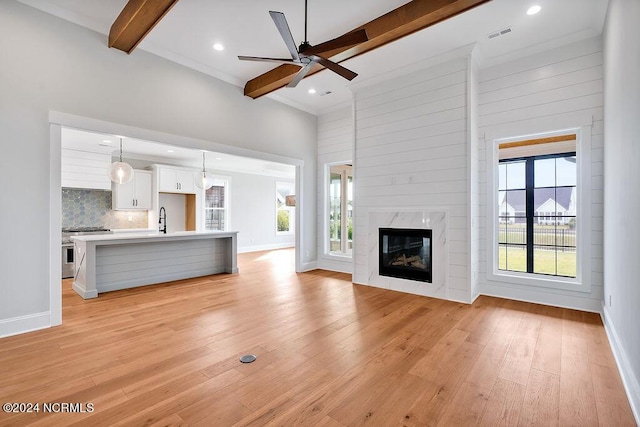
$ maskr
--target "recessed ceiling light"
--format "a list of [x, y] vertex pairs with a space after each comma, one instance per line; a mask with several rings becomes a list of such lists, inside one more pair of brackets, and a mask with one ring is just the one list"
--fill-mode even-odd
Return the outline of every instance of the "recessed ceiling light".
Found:
[[101, 142], [108, 144], [112, 143], [112, 141], [110, 140], [104, 140]]
[[527, 11], [527, 15], [534, 15], [541, 11], [541, 6], [537, 5], [532, 5]]
[[222, 158], [220, 157], [216, 157], [215, 160], [222, 160]]
[[224, 50], [224, 46], [220, 43], [215, 43], [213, 46], [213, 48], [217, 51], [222, 51]]
[[168, 153], [172, 153], [175, 151], [171, 149], [168, 149], [167, 151]]
[[316, 90], [312, 88], [308, 90], [308, 93], [311, 94], [315, 94], [316, 92]]

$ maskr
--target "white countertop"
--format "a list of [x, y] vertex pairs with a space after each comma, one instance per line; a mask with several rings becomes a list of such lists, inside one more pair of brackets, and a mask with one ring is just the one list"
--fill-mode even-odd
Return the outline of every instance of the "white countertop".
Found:
[[94, 242], [132, 241], [155, 240], [171, 240], [178, 239], [201, 238], [219, 238], [230, 237], [237, 234], [239, 231], [207, 231], [203, 232], [191, 231], [183, 231], [164, 234], [156, 231], [152, 232], [147, 231], [145, 232], [131, 232], [107, 234], [72, 236], [71, 241]]
[[111, 229], [112, 233], [151, 233], [158, 232], [158, 228], [134, 228], [130, 229]]

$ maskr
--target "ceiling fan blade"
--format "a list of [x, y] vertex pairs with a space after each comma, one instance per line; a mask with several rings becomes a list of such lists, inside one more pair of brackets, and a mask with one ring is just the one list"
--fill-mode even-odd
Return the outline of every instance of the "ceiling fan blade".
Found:
[[354, 79], [358, 74], [332, 61], [317, 55], [313, 55], [313, 61], [319, 63], [325, 67], [338, 74], [350, 81]]
[[314, 46], [300, 53], [308, 56], [311, 55], [320, 54], [337, 49], [351, 47], [369, 40], [365, 29], [360, 30], [345, 34], [339, 37]]
[[289, 64], [298, 64], [302, 64], [292, 59], [282, 58], [271, 58], [263, 57], [243, 56], [239, 55], [238, 58], [240, 60], [248, 61], [271, 62]]
[[316, 62], [312, 61], [308, 63], [308, 64], [301, 68], [299, 72], [298, 72], [287, 86], [287, 87], [292, 88], [296, 87], [299, 82], [306, 76]]
[[297, 47], [292, 35], [285, 16], [282, 12], [270, 11], [270, 14], [279, 32], [291, 54], [293, 60], [299, 61], [300, 59], [297, 49]]

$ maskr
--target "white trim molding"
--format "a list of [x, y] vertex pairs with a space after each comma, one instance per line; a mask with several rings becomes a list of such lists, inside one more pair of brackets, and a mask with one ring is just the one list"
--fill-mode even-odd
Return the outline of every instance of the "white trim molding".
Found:
[[263, 251], [274, 250], [289, 248], [295, 247], [295, 242], [287, 242], [285, 243], [279, 243], [260, 245], [249, 246], [239, 247], [237, 253], [246, 253]]
[[330, 256], [326, 255], [324, 256], [320, 255], [318, 259], [317, 264], [319, 269], [327, 270], [349, 274], [353, 274], [353, 261], [352, 257], [341, 256], [335, 255]]
[[634, 416], [637, 424], [640, 425], [640, 381], [634, 374], [631, 363], [622, 345], [619, 336], [616, 331], [612, 322], [609, 321], [609, 316], [606, 304], [603, 303], [602, 309], [603, 315], [603, 323], [610, 345], [613, 354], [617, 364], [619, 373], [624, 387]]
[[[559, 130], [548, 132], [526, 134], [514, 137], [496, 136], [487, 139], [487, 148], [486, 152], [487, 160], [487, 214], [486, 218], [487, 236], [486, 242], [487, 260], [487, 278], [489, 282], [499, 282], [529, 286], [533, 289], [538, 288], [547, 288], [591, 293], [591, 274], [590, 270], [591, 248], [591, 124], [579, 127]], [[569, 133], [576, 133], [578, 139], [577, 148], [577, 171], [578, 215], [577, 228], [578, 241], [577, 250], [577, 277], [573, 279], [553, 276], [549, 277], [532, 273], [521, 273], [509, 271], [498, 271], [497, 262], [497, 247], [496, 240], [498, 223], [497, 218], [497, 183], [498, 145], [502, 143], [534, 138], [550, 137]]]
[[318, 269], [318, 266], [316, 261], [311, 262], [303, 263], [301, 266], [301, 271], [299, 272], [306, 272]]
[[61, 238], [62, 205], [61, 186], [61, 125], [51, 123], [49, 126], [50, 132], [50, 168], [49, 191], [49, 202], [50, 206], [49, 213], [49, 229], [50, 234], [49, 243], [50, 252], [49, 261], [50, 262], [49, 269], [50, 273], [49, 282], [49, 298], [50, 326], [54, 326], [62, 324], [62, 288], [61, 279], [62, 275]]
[[35, 313], [33, 314], [0, 320], [0, 338], [3, 338], [24, 333], [30, 332], [55, 326], [52, 323], [52, 314], [48, 310], [47, 312]]

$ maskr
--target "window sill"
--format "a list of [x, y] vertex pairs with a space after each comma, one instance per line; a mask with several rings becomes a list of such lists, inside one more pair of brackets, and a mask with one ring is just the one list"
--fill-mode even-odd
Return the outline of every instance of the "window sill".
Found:
[[495, 271], [492, 273], [488, 273], [486, 278], [490, 281], [494, 281], [512, 284], [534, 287], [539, 287], [571, 291], [583, 292], [587, 293], [591, 291], [590, 286], [586, 283], [577, 279], [547, 276], [529, 273]]
[[333, 253], [326, 253], [324, 254], [323, 254], [325, 258], [329, 259], [346, 260], [344, 261], [349, 260], [349, 261], [353, 259], [352, 255]]

